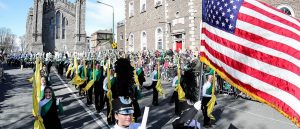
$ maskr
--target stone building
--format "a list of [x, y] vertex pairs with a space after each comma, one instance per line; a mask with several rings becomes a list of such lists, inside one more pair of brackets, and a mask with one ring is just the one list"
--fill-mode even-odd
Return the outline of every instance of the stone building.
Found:
[[276, 8], [281, 10], [289, 15], [293, 17], [295, 17], [299, 19], [300, 17], [300, 4], [299, 0], [283, 0], [285, 1], [281, 0], [259, 0], [266, 3]]
[[[185, 49], [199, 50], [200, 44], [200, 25], [202, 13], [202, 0], [125, 0], [125, 20], [118, 23], [117, 30], [117, 35], [118, 47], [126, 50], [127, 51], [139, 51], [147, 49], [149, 50], [170, 49], [176, 50]], [[275, 7], [284, 11], [292, 16], [299, 18], [300, 16], [300, 3], [295, 0], [287, 0], [284, 2], [280, 0], [261, 0]]]
[[117, 23], [117, 48], [120, 49], [124, 50], [125, 48], [125, 41], [126, 41], [124, 37], [125, 35], [125, 22], [124, 20], [122, 21]]
[[26, 41], [30, 44], [29, 51], [36, 52], [40, 52], [45, 51], [43, 52], [66, 51], [82, 51], [86, 49], [86, 41], [85, 22], [85, 18], [86, 0], [78, 0], [74, 3], [69, 2], [66, 0], [34, 0], [34, 4], [32, 8], [30, 8], [27, 18], [26, 31]]
[[[195, 19], [200, 17], [201, 13], [200, 11], [201, 2], [194, 0], [125, 0], [125, 11], [124, 32], [122, 36], [118, 35], [117, 38], [123, 38], [124, 48], [127, 51], [138, 51], [148, 49], [148, 50], [171, 49], [177, 50], [184, 49], [194, 49], [200, 41], [199, 30], [200, 21]], [[122, 48], [122, 44], [118, 43], [118, 48]], [[120, 31], [119, 27], [124, 27], [122, 26], [117, 26]]]
[[99, 51], [107, 49], [111, 49], [112, 35], [113, 35], [112, 30], [99, 30], [95, 32], [91, 35], [91, 50], [95, 51]]

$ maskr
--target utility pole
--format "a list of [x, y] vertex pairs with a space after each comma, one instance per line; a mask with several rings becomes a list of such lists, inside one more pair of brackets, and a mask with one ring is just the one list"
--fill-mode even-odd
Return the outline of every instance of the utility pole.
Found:
[[115, 42], [114, 37], [114, 7], [111, 5], [98, 1], [96, 2], [107, 6], [108, 6], [112, 8], [113, 12], [112, 23], [113, 21], [112, 26], [112, 30], [113, 40], [113, 44]]

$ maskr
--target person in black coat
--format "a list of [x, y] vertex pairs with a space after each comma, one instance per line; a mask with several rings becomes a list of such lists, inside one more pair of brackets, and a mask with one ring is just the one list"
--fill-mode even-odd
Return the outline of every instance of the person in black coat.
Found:
[[143, 83], [146, 81], [144, 71], [142, 66], [138, 67], [136, 71], [141, 88], [142, 86], [143, 88]]
[[177, 99], [178, 103], [178, 104], [174, 106], [178, 106], [176, 112], [179, 117], [172, 122], [173, 128], [176, 129], [195, 129], [195, 127], [199, 129], [200, 127], [200, 123], [196, 120], [194, 118], [198, 111], [200, 110], [201, 106], [201, 101], [198, 100], [196, 91], [197, 85], [195, 74], [194, 74], [192, 69], [191, 69], [188, 64], [187, 68], [181, 78], [182, 79], [180, 82], [182, 88], [185, 94], [185, 100], [183, 101], [179, 101], [178, 97], [178, 93], [174, 91], [174, 96], [176, 97], [172, 99]]

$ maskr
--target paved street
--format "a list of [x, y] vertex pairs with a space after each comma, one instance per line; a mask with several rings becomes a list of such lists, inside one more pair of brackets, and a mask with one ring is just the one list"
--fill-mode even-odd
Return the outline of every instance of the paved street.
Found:
[[[297, 127], [286, 118], [276, 111], [268, 106], [265, 105], [258, 102], [242, 99], [236, 99], [230, 96], [222, 95], [218, 95], [218, 104], [215, 108], [214, 113], [217, 119], [213, 126], [213, 129], [297, 129]], [[25, 69], [22, 71], [19, 69], [8, 69], [10, 70], [5, 70], [6, 80], [0, 83], [0, 129], [29, 129], [33, 128], [33, 121], [34, 119], [31, 114], [32, 104], [32, 87], [27, 80], [32, 74], [32, 69]], [[64, 129], [87, 129], [102, 128], [104, 129], [109, 128], [106, 122], [106, 109], [103, 113], [97, 114], [93, 105], [87, 107], [85, 98], [78, 97], [78, 93], [74, 87], [68, 84], [68, 80], [61, 78], [55, 73], [53, 68], [51, 75], [53, 81], [53, 85], [56, 95], [63, 98], [62, 102], [65, 112], [60, 118]], [[168, 103], [173, 90], [167, 82], [164, 82], [164, 87], [167, 94], [164, 100], [161, 96], [159, 99], [159, 106], [155, 107], [151, 105], [152, 97], [152, 91], [143, 90], [143, 99], [139, 101], [141, 109], [143, 110], [145, 106], [150, 106], [150, 111], [147, 126], [150, 129], [157, 129], [161, 128], [166, 129], [172, 129], [171, 123], [174, 117], [174, 106], [170, 106]], [[150, 79], [144, 85], [150, 85]], [[200, 116], [199, 120], [202, 122], [202, 116], [200, 112]], [[137, 122], [141, 122], [141, 118], [139, 118]]]

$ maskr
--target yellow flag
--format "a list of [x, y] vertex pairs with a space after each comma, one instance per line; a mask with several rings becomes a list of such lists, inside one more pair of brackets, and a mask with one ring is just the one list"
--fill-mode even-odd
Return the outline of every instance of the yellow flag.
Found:
[[95, 80], [90, 80], [87, 84], [82, 90], [82, 94], [83, 93], [87, 91], [92, 87], [95, 82]]
[[212, 114], [216, 101], [216, 97], [214, 93], [215, 91], [215, 70], [213, 74], [212, 87], [212, 96], [210, 100], [207, 104], [208, 109], [207, 110], [208, 117], [213, 120], [215, 120], [215, 118]]
[[136, 68], [134, 62], [133, 60], [132, 65], [134, 69], [134, 79], [135, 83], [138, 87], [139, 91], [141, 89], [141, 85], [140, 85], [136, 71]]
[[78, 62], [75, 56], [74, 58], [74, 63], [75, 71], [75, 75], [73, 79], [71, 80], [71, 84], [75, 85], [77, 88], [80, 84], [81, 86], [85, 81], [83, 78], [82, 80], [78, 74], [79, 73], [78, 66]]
[[75, 66], [74, 65], [71, 69], [71, 75], [70, 73], [71, 77], [74, 73]]
[[164, 91], [162, 87], [160, 73], [160, 64], [158, 60], [157, 66], [158, 68], [157, 67], [158, 78], [156, 86], [156, 88], [159, 94], [163, 96], [164, 98], [165, 94], [164, 96]]
[[180, 60], [178, 60], [177, 69], [178, 67], [177, 71], [178, 81], [177, 87], [175, 89], [176, 92], [177, 90], [178, 96], [179, 101], [185, 101], [185, 93], [182, 88], [180, 83], [181, 79], [180, 68], [180, 62], [179, 64]]
[[75, 73], [78, 74], [78, 62], [76, 57], [74, 57], [74, 61]]
[[71, 64], [69, 64], [66, 74], [67, 77], [70, 72], [72, 73], [73, 66], [72, 68]]
[[42, 68], [42, 63], [40, 59], [37, 59], [36, 64], [37, 62], [36, 66], [35, 75], [33, 76], [35, 76], [34, 80], [35, 78], [35, 83], [36, 87], [37, 91], [36, 89], [38, 101], [42, 98], [40, 98], [41, 96], [41, 78], [40, 71]]
[[35, 117], [37, 118], [34, 122], [34, 129], [45, 129], [44, 125], [43, 124], [43, 119], [38, 115], [39, 109], [39, 103], [41, 90], [40, 89], [41, 85], [40, 80], [40, 68], [41, 68], [40, 66], [41, 64], [39, 59], [37, 59], [35, 63], [36, 63], [36, 69], [34, 75], [33, 79], [32, 77], [33, 91], [32, 95], [33, 101], [33, 108], [32, 112]]
[[86, 86], [82, 89], [82, 92], [86, 92], [87, 91], [92, 87], [95, 82], [95, 72], [94, 59], [93, 61], [93, 69], [92, 76], [92, 80], [90, 80]]
[[34, 76], [30, 77], [32, 78], [26, 79], [31, 83], [33, 83], [33, 80]]
[[[107, 73], [107, 91], [108, 89], [106, 96], [107, 94], [108, 100], [109, 98], [109, 103], [110, 107], [113, 107], [112, 106], [112, 97], [111, 84], [110, 75], [111, 77], [110, 72], [110, 59], [108, 60]], [[109, 113], [108, 118], [111, 118], [115, 116], [112, 116], [112, 108], [110, 108], [110, 109]]]
[[73, 85], [79, 76], [78, 75], [78, 63], [76, 57], [74, 57], [74, 63], [75, 75], [71, 81], [71, 82]]

